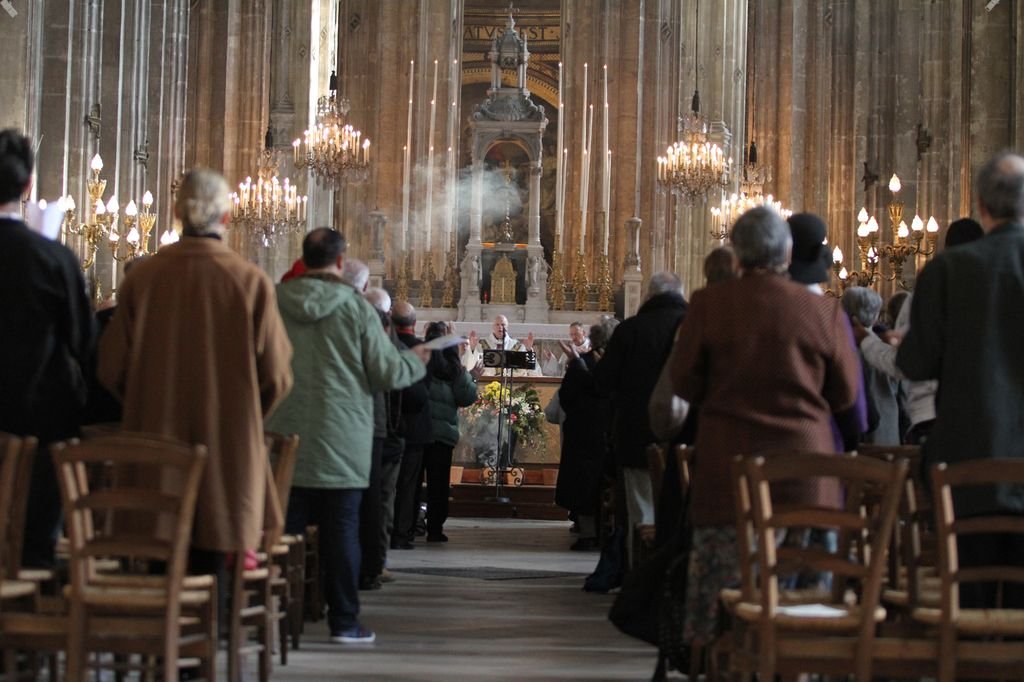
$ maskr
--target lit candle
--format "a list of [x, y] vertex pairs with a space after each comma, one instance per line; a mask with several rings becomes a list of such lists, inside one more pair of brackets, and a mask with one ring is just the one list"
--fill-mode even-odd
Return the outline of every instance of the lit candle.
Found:
[[924, 223], [919, 215], [915, 215], [911, 225], [912, 230], [915, 232], [921, 232], [924, 227]]
[[930, 216], [926, 226], [926, 231], [933, 234], [939, 232], [939, 227], [934, 217]]
[[867, 212], [865, 207], [862, 207], [857, 217], [859, 223], [867, 223], [869, 216]]
[[101, 157], [97, 152], [91, 160], [90, 167], [93, 171], [97, 173], [101, 171], [104, 166]]
[[833, 249], [833, 262], [837, 264], [842, 263], [843, 259], [843, 254], [840, 248], [838, 246]]
[[899, 239], [904, 240], [908, 237], [909, 233], [908, 227], [904, 221], [900, 221], [898, 228], [897, 234]]
[[875, 217], [871, 216], [867, 222], [869, 232], [873, 233], [877, 232], [879, 228], [878, 223]]
[[901, 183], [897, 175], [894, 173], [891, 178], [888, 185], [889, 189], [893, 194], [897, 194], [901, 189]]

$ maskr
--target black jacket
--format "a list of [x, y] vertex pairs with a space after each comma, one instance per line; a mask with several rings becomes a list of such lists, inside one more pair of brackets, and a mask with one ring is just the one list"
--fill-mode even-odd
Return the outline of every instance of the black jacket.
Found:
[[32, 231], [22, 222], [5, 218], [0, 220], [0, 430], [20, 435], [35, 435], [44, 443], [77, 435], [87, 391], [84, 369], [90, 363], [94, 339], [93, 315], [78, 260], [69, 249]]
[[[936, 422], [921, 450], [928, 469], [938, 463], [991, 458], [1024, 459], [1024, 355], [1019, 351], [1024, 337], [1024, 316], [1020, 315], [1024, 289], [1024, 223], [1008, 223], [992, 229], [984, 238], [942, 251], [919, 274], [912, 304], [910, 328], [897, 351], [896, 365], [911, 380], [939, 379], [939, 388], [936, 397]], [[963, 487], [954, 497], [957, 514], [965, 516], [995, 512], [1024, 513], [1024, 485], [1002, 484], [994, 489], [981, 486]]]
[[[414, 391], [409, 391], [409, 400], [403, 399], [401, 416], [402, 424], [401, 434], [407, 446], [422, 446], [434, 442], [432, 422], [429, 404], [429, 391], [431, 376], [428, 371], [424, 378], [409, 388], [419, 387]], [[409, 348], [422, 344], [423, 340], [413, 335], [397, 332], [398, 339]]]
[[611, 394], [613, 411], [612, 424], [614, 461], [619, 466], [647, 468], [646, 446], [657, 441], [649, 426], [648, 403], [662, 368], [672, 348], [675, 333], [685, 314], [687, 306], [685, 299], [679, 294], [666, 293], [654, 296], [643, 304], [636, 315], [624, 321], [616, 328], [602, 359], [595, 368], [595, 378], [600, 389]]
[[611, 408], [608, 396], [600, 392], [595, 384], [593, 370], [597, 363], [592, 351], [569, 361], [558, 395], [559, 403], [566, 416], [563, 424], [561, 456], [555, 496], [556, 504], [568, 510], [586, 514], [596, 514], [599, 506], [600, 484], [608, 448], [608, 427]]

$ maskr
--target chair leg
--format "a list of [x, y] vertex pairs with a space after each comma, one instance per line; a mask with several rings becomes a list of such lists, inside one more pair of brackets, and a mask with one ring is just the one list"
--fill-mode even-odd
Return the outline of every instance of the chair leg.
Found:
[[303, 625], [305, 596], [305, 573], [306, 567], [305, 562], [306, 542], [303, 538], [293, 546], [292, 551], [296, 553], [294, 569], [291, 598], [289, 606], [289, 626], [293, 649], [298, 650]]
[[86, 672], [84, 642], [85, 619], [81, 607], [72, 602], [69, 615], [68, 646], [66, 657], [66, 675], [65, 679], [69, 682], [86, 682]]
[[243, 582], [244, 560], [242, 556], [236, 556], [233, 568], [231, 572], [231, 598], [229, 608], [230, 614], [228, 644], [228, 664], [227, 669], [229, 682], [241, 682], [241, 653], [243, 629], [241, 619], [241, 614], [245, 604], [245, 594]]

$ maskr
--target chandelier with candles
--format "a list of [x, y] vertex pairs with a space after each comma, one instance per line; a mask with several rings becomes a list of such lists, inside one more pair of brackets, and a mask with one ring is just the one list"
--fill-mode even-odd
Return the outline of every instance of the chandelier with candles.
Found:
[[723, 197], [719, 206], [711, 207], [712, 221], [711, 236], [716, 239], [723, 240], [727, 238], [732, 226], [740, 216], [751, 209], [762, 206], [772, 208], [784, 218], [791, 216], [793, 211], [784, 207], [781, 201], [776, 200], [773, 195], [734, 193], [729, 197]]
[[261, 152], [256, 180], [249, 176], [240, 184], [236, 193], [232, 194], [232, 226], [245, 231], [257, 245], [267, 247], [273, 245], [280, 236], [301, 232], [306, 222], [308, 196], [298, 194], [298, 188], [286, 177], [281, 181], [278, 174], [279, 158], [278, 153], [272, 149], [272, 141], [268, 130], [267, 141], [269, 146]]
[[[718, 145], [710, 139], [708, 119], [700, 113], [699, 91], [696, 87], [691, 102], [691, 112], [679, 118], [678, 131], [680, 139], [668, 147], [665, 155], [658, 157], [657, 181], [669, 188], [686, 203], [692, 204], [699, 198], [706, 201], [708, 193], [714, 188], [724, 189], [728, 186], [732, 162]], [[697, 57], [697, 34], [699, 27], [699, 2], [697, 8], [697, 21], [695, 25], [695, 56], [694, 61], [695, 83], [698, 70]]]
[[316, 125], [305, 131], [302, 138], [293, 141], [293, 162], [298, 169], [307, 169], [313, 173], [318, 184], [325, 187], [340, 188], [343, 184], [364, 182], [369, 176], [370, 140], [362, 137], [362, 133], [344, 121], [352, 105], [347, 97], [337, 97], [337, 75], [332, 72], [329, 85], [330, 95], [319, 97], [317, 104]]

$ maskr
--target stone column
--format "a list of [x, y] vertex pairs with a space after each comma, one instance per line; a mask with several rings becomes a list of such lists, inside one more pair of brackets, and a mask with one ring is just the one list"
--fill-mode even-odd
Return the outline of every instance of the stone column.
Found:
[[544, 251], [540, 241], [540, 183], [543, 169], [540, 161], [529, 166], [529, 224], [527, 268], [527, 286], [526, 319], [535, 322], [547, 322], [549, 307], [546, 294], [547, 290], [548, 269], [544, 256]]
[[639, 240], [642, 221], [639, 217], [634, 216], [625, 221], [625, 229], [627, 250], [623, 265], [624, 316], [629, 317], [635, 315], [642, 301], [642, 284], [643, 278], [639, 253]]
[[460, 267], [462, 296], [459, 305], [459, 319], [475, 321], [480, 319], [482, 312], [480, 300], [480, 284], [482, 280], [481, 242], [482, 222], [483, 164], [482, 160], [474, 160], [472, 171], [472, 192], [469, 221], [470, 225], [469, 241], [466, 246], [465, 254]]

